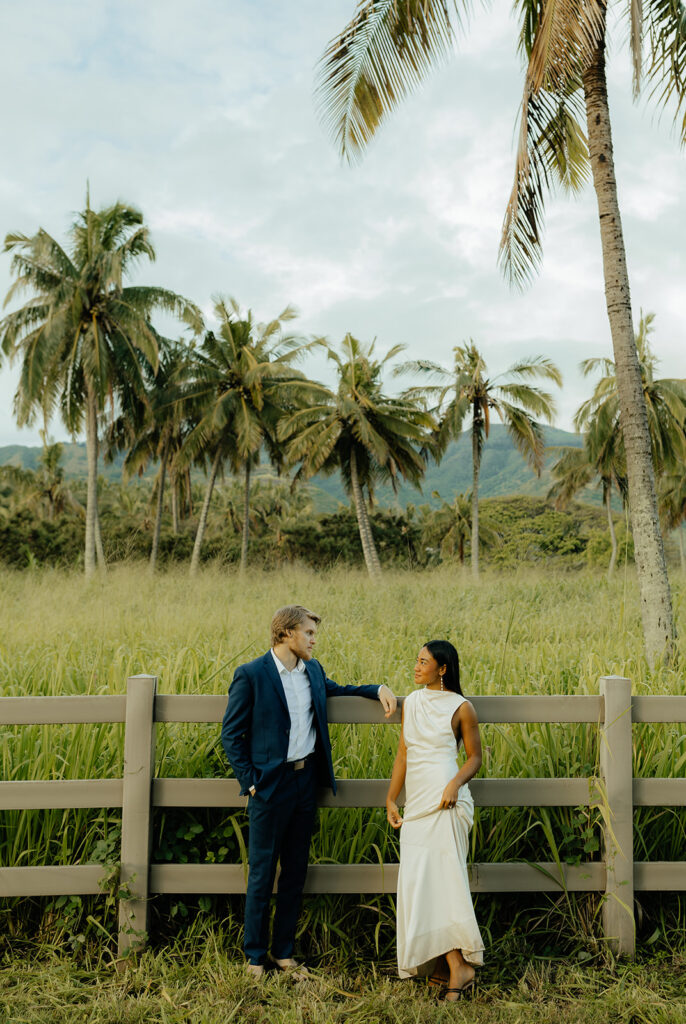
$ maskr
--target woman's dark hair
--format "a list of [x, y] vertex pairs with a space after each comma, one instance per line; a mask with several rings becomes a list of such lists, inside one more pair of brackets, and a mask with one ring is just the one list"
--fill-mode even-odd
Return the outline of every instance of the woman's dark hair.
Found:
[[457, 649], [447, 640], [431, 640], [424, 645], [440, 667], [446, 666], [446, 671], [442, 678], [444, 688], [461, 695], [459, 659]]

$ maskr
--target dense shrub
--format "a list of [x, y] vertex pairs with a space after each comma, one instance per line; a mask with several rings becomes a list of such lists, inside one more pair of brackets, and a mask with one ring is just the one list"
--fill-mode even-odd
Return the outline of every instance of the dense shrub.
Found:
[[[291, 561], [299, 561], [313, 567], [331, 567], [337, 564], [362, 565], [363, 558], [356, 516], [351, 509], [341, 508], [338, 512], [316, 518], [311, 516], [304, 518], [295, 526], [286, 530], [282, 547], [285, 558]], [[407, 566], [414, 566], [422, 561], [419, 526], [410, 513], [377, 508], [371, 515], [371, 527], [380, 558], [384, 563]]]
[[563, 562], [571, 567], [580, 567], [584, 564], [586, 547], [591, 533], [607, 527], [604, 512], [598, 509], [575, 504], [565, 511], [558, 511], [540, 499], [519, 496], [505, 499], [485, 499], [482, 505], [490, 523], [500, 534], [501, 542], [485, 553], [485, 559], [498, 566], [513, 567], [524, 562], [531, 564], [554, 561]]
[[[586, 556], [589, 567], [597, 567], [608, 568], [611, 556], [611, 541], [608, 528], [604, 530], [593, 530], [589, 535], [586, 547]], [[624, 522], [620, 522], [616, 527], [617, 555], [616, 565], [621, 566], [627, 561], [631, 562], [634, 558], [634, 546], [632, 534], [628, 532]]]
[[[481, 504], [482, 521], [499, 538], [482, 552], [482, 561], [504, 568], [553, 562], [571, 568], [608, 566], [611, 548], [604, 509], [576, 504], [560, 512], [541, 499], [519, 496], [509, 498], [486, 498]], [[296, 563], [316, 568], [329, 568], [337, 565], [362, 566], [363, 558], [355, 512], [341, 505], [334, 513], [317, 514], [309, 508], [285, 519], [257, 518], [251, 527], [249, 558], [252, 565], [270, 567]], [[0, 520], [0, 563], [21, 569], [33, 565], [78, 566], [83, 560], [84, 522], [77, 514], [63, 515], [51, 522], [25, 508]], [[426, 547], [421, 540], [422, 510], [409, 506], [404, 510], [377, 507], [371, 514], [371, 527], [381, 560], [386, 566], [423, 567], [441, 560], [439, 552]], [[133, 509], [118, 507], [111, 496], [101, 514], [102, 541], [108, 563], [147, 560], [150, 553], [153, 524], [148, 501], [139, 501]], [[242, 532], [226, 514], [216, 509], [211, 510], [201, 554], [203, 562], [237, 563], [240, 558]], [[164, 515], [160, 539], [159, 565], [189, 562], [195, 538], [196, 518], [181, 521], [179, 533], [173, 533], [169, 514]], [[616, 522], [620, 565], [625, 556], [633, 560], [633, 542], [623, 519]]]
[[84, 538], [84, 523], [74, 516], [62, 516], [52, 521], [37, 518], [26, 508], [0, 522], [0, 562], [18, 568], [25, 568], [37, 563], [55, 566], [64, 566], [78, 564], [83, 554]]

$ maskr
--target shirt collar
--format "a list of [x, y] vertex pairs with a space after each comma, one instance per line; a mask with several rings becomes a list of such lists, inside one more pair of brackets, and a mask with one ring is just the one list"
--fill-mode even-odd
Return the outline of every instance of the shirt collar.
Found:
[[[286, 673], [290, 673], [291, 670], [287, 669], [276, 655], [272, 647], [271, 653], [278, 672], [279, 674]], [[301, 672], [305, 670], [305, 664], [303, 660], [299, 658], [295, 667], [292, 671], [299, 671]]]

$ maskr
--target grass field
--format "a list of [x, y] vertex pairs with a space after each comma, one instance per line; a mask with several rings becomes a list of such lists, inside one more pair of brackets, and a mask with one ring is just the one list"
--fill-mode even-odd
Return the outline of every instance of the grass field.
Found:
[[181, 945], [157, 954], [148, 953], [123, 973], [102, 964], [71, 965], [64, 957], [51, 957], [38, 964], [19, 960], [0, 971], [0, 1018], [4, 1024], [262, 1024], [426, 1024], [455, 1021], [465, 1024], [618, 1024], [685, 1024], [686, 1012], [684, 989], [686, 962], [682, 957], [664, 956], [639, 964], [529, 962], [512, 982], [500, 982], [488, 971], [474, 998], [449, 1005], [438, 1002], [433, 991], [418, 983], [400, 982], [372, 965], [357, 974], [320, 970], [312, 981], [298, 986], [283, 978], [270, 979], [260, 986], [246, 980], [242, 969], [223, 952], [214, 935], [209, 933], [205, 947], [191, 951]]
[[[449, 567], [423, 573], [389, 572], [374, 586], [362, 572], [313, 573], [291, 569], [240, 578], [233, 572], [208, 568], [192, 583], [182, 571], [150, 578], [142, 567], [123, 567], [87, 584], [76, 572], [0, 573], [0, 667], [3, 694], [121, 693], [128, 675], [143, 672], [158, 674], [160, 692], [225, 694], [235, 665], [267, 650], [270, 613], [282, 604], [300, 600], [324, 616], [316, 653], [331, 677], [341, 682], [386, 682], [400, 695], [411, 691], [415, 653], [429, 638], [449, 637], [461, 652], [464, 693], [596, 693], [599, 675], [628, 675], [636, 693], [682, 693], [681, 669], [648, 670], [643, 658], [636, 588], [630, 569], [610, 583], [597, 574], [487, 574], [479, 585]], [[83, 978], [58, 960], [43, 983], [56, 983], [55, 1007], [73, 1005], [72, 1020], [185, 1020], [182, 1004], [196, 997], [187, 965], [210, 944], [221, 944], [222, 993], [243, 982], [235, 973], [240, 947], [240, 900], [207, 898], [154, 901], [152, 955], [124, 981], [114, 974], [97, 983], [98, 1015], [85, 1016], [89, 992], [103, 973], [87, 965], [90, 957], [115, 949], [113, 909], [100, 898], [6, 901], [0, 912], [0, 952], [7, 960], [2, 998], [22, 971], [21, 989], [38, 1014], [41, 971], [30, 960], [59, 948], [79, 963]], [[568, 1021], [584, 1020], [591, 993], [619, 1013], [627, 989], [641, 991], [646, 1008], [667, 974], [684, 978], [686, 907], [678, 896], [641, 898], [639, 893], [639, 949], [658, 966], [630, 968], [625, 980], [603, 950], [596, 897], [478, 897], [477, 915], [489, 949], [479, 1012], [461, 1008], [464, 1020], [492, 1020], [503, 989], [512, 995], [511, 1019], [551, 1021], [548, 990], [569, 1001]], [[266, 995], [245, 994], [240, 1020], [349, 1020], [434, 1020], [441, 1013], [425, 994], [393, 983], [393, 901], [389, 898], [314, 897], [306, 900], [301, 921], [301, 947], [313, 962], [349, 978], [338, 986], [348, 991], [352, 972], [362, 971], [359, 991], [337, 997], [330, 978], [309, 993], [310, 1009], [292, 1017], [293, 994], [275, 982]], [[474, 860], [597, 858], [598, 831], [594, 813], [581, 809], [481, 809], [472, 834]], [[122, 729], [117, 726], [8, 728], [2, 740], [3, 779], [92, 778], [122, 773]], [[119, 820], [115, 811], [39, 811], [4, 813], [0, 835], [0, 866], [116, 859]], [[485, 776], [592, 775], [597, 769], [597, 730], [592, 726], [489, 726], [483, 728]], [[172, 811], [155, 813], [156, 860], [239, 861], [245, 822], [241, 813]], [[380, 810], [323, 811], [311, 856], [320, 861], [394, 860], [398, 851]], [[169, 726], [158, 729], [158, 775], [222, 775], [227, 771], [216, 727]], [[332, 729], [339, 777], [383, 777], [389, 773], [397, 737], [397, 726], [337, 726]], [[686, 756], [684, 728], [676, 725], [635, 727], [635, 775], [683, 775]], [[654, 807], [636, 813], [637, 859], [683, 859], [686, 851], [686, 813]], [[649, 1021], [683, 1020], [683, 1004], [658, 994]], [[685, 622], [682, 581], [673, 579], [682, 657]], [[199, 1002], [188, 1020], [229, 1020]], [[368, 961], [388, 977], [380, 987], [368, 987]], [[150, 977], [149, 988], [121, 993], [134, 977]], [[62, 1020], [17, 1010], [11, 1020]], [[147, 998], [155, 995], [158, 1016], [143, 1016]], [[570, 969], [579, 982], [565, 989]]]

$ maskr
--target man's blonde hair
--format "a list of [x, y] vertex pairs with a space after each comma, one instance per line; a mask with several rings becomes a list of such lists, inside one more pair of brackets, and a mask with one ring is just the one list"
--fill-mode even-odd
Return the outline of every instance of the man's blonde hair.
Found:
[[302, 624], [306, 619], [310, 619], [318, 625], [322, 618], [302, 605], [289, 605], [281, 608], [275, 612], [271, 622], [271, 643], [273, 647], [283, 641], [289, 631]]

